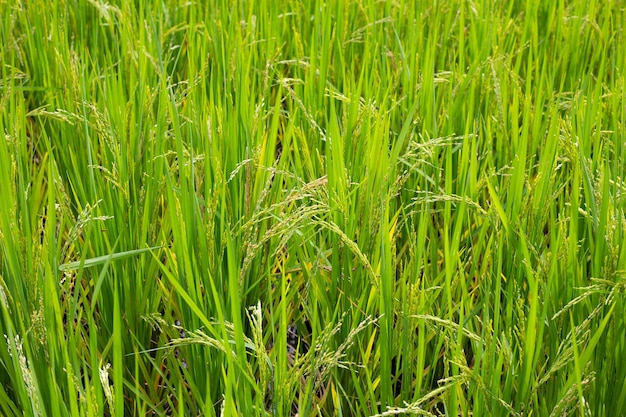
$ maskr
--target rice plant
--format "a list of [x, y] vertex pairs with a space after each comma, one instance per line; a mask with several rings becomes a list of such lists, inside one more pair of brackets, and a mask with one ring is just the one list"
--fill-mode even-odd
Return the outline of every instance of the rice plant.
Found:
[[541, 416], [626, 416], [626, 169], [626, 38], [626, 7], [623, 1], [360, 0], [208, 1], [0, 0], [0, 334], [0, 415], [9, 416]]

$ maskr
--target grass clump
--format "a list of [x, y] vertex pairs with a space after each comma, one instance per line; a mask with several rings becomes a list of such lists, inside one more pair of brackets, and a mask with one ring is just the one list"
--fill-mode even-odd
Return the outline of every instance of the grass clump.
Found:
[[487, 0], [434, 2], [288, 0], [279, 7], [268, 1], [156, 2], [0, 0], [0, 196], [0, 414], [8, 416], [283, 415], [615, 416], [626, 414], [625, 318], [626, 266], [624, 22], [626, 11], [620, 1], [491, 2]]

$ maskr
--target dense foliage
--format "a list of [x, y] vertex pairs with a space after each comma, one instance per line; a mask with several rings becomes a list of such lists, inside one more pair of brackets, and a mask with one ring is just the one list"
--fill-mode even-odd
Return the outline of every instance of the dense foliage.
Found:
[[0, 334], [0, 414], [6, 416], [286, 415], [611, 416], [626, 415], [626, 171], [625, 6], [623, 1], [363, 0], [208, 1], [0, 0]]

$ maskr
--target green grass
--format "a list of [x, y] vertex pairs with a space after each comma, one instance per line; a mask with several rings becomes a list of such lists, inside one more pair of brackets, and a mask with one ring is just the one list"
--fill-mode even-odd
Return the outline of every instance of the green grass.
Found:
[[0, 299], [0, 416], [242, 415], [356, 416], [419, 415], [480, 416], [626, 416], [626, 100], [626, 9], [622, 1], [321, 1], [153, 1], [0, 0]]

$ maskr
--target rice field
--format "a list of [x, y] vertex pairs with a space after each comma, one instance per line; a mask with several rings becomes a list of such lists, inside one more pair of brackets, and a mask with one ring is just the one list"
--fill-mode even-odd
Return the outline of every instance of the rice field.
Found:
[[492, 0], [237, 0], [133, 0], [0, 0], [0, 309], [0, 416], [518, 416], [626, 416], [626, 3], [619, 0], [496, 1]]

